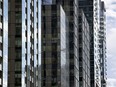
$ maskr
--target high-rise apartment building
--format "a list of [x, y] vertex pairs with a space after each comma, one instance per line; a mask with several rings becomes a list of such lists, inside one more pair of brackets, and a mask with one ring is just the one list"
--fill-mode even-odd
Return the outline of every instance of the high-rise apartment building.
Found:
[[101, 65], [100, 64], [101, 70], [101, 87], [107, 87], [106, 84], [107, 86], [106, 78], [107, 80], [106, 75], [106, 12], [105, 14], [106, 11], [105, 6], [103, 0], [100, 4], [101, 8], [100, 6], [100, 24], [99, 37], [99, 46], [100, 50], [99, 48], [100, 55], [99, 53], [100, 59], [100, 63]]
[[[8, 0], [9, 7], [8, 14], [9, 19], [8, 22], [8, 28], [9, 26], [8, 33], [9, 40], [8, 49], [8, 63], [9, 61], [8, 68], [8, 87], [41, 87], [40, 80], [41, 82], [40, 71], [38, 70], [40, 67], [40, 62], [42, 61], [39, 61], [41, 57], [40, 56], [40, 41], [41, 17], [41, 0]], [[3, 0], [5, 1], [7, 0]]]
[[42, 66], [42, 87], [69, 87], [69, 67], [68, 46], [68, 21], [64, 11], [61, 5], [59, 4], [52, 3], [48, 4], [44, 3], [42, 6]]
[[78, 20], [79, 24], [79, 31], [78, 29], [79, 35], [79, 87], [90, 87], [90, 39], [88, 38], [90, 38], [89, 34], [90, 36], [89, 31], [90, 33], [89, 29], [89, 25], [87, 20], [83, 12], [83, 10], [80, 10], [79, 13], [79, 22]]
[[8, 75], [7, 70], [8, 72], [8, 0], [0, 0], [0, 87], [7, 87], [7, 83]]

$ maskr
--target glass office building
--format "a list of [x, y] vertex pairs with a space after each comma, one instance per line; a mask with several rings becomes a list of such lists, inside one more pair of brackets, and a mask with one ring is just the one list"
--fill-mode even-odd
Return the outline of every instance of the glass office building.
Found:
[[79, 48], [78, 45], [79, 47], [78, 42], [78, 13], [79, 15], [78, 9], [79, 11], [78, 6], [78, 0], [61, 0], [64, 10], [68, 18], [69, 22], [69, 72], [70, 70], [69, 77], [69, 82], [70, 86], [68, 87], [79, 87], [79, 57], [78, 52]]
[[[101, 75], [100, 56], [99, 56], [100, 54], [99, 49], [100, 51], [99, 44], [99, 39], [100, 21], [100, 4], [101, 0], [79, 0], [79, 5], [78, 4], [78, 0], [42, 0], [42, 4], [48, 6], [48, 5], [52, 5], [61, 4], [64, 11], [67, 17], [69, 24], [68, 22], [69, 28], [68, 38], [69, 48], [69, 87], [77, 87], [82, 84], [83, 87], [100, 87], [101, 85]], [[83, 10], [84, 13], [82, 13], [83, 14], [86, 16], [80, 15], [83, 17], [81, 18], [86, 20], [81, 21], [83, 26], [82, 29], [87, 29], [89, 28], [89, 31], [83, 31], [82, 33], [78, 32], [79, 30], [78, 24], [80, 25], [80, 22], [78, 23], [78, 13], [79, 15], [78, 9], [78, 5], [79, 7], [79, 8]], [[45, 22], [50, 20], [52, 19], [47, 19], [50, 17], [44, 18], [42, 15], [42, 20], [43, 18], [44, 22], [42, 21], [43, 26], [42, 29], [44, 33], [48, 32], [46, 29], [49, 27], [51, 28], [51, 24], [45, 24]], [[48, 16], [54, 15], [52, 11], [51, 12], [51, 8], [46, 11], [45, 11], [46, 7], [42, 8], [43, 14], [44, 10], [46, 13], [47, 14], [52, 13]], [[87, 39], [87, 43], [85, 44], [81, 44], [84, 46], [82, 47], [78, 47], [81, 46], [81, 45], [79, 41], [81, 40], [80, 37], [83, 37], [84, 39], [82, 43], [85, 43]], [[48, 62], [43, 60], [46, 60], [44, 59], [43, 59], [41, 60], [45, 62], [41, 62], [44, 64]], [[82, 70], [84, 74], [81, 77], [81, 70]], [[47, 54], [41, 54], [43, 55], [47, 58]], [[43, 75], [44, 78], [46, 77], [46, 76], [45, 72]], [[85, 36], [80, 36], [79, 33], [83, 35], [85, 34]], [[41, 66], [44, 67], [46, 70], [46, 66], [45, 65]], [[42, 47], [47, 44], [43, 43]], [[87, 37], [85, 37], [89, 35], [89, 41]], [[85, 46], [86, 44], [90, 46], [89, 47]], [[46, 82], [45, 79], [42, 80], [42, 81]], [[47, 87], [46, 83], [43, 84]], [[54, 23], [54, 27], [56, 24], [57, 23]], [[54, 9], [56, 8], [54, 5]], [[81, 54], [80, 52], [82, 52], [82, 56]], [[81, 59], [82, 57], [83, 61]], [[80, 63], [83, 62], [82, 64]], [[90, 69], [90, 74], [89, 72]], [[59, 13], [58, 11], [57, 13]], [[44, 28], [45, 30], [43, 30]], [[90, 41], [90, 43], [88, 42]], [[89, 54], [88, 52], [89, 50]], [[89, 65], [90, 63], [90, 67]], [[86, 71], [85, 69], [86, 67]], [[87, 79], [88, 77], [88, 81]], [[80, 85], [79, 83], [80, 81]], [[90, 85], [89, 83], [90, 81]], [[81, 14], [81, 11], [80, 13]], [[89, 24], [89, 27], [88, 26]], [[47, 32], [44, 32], [45, 31]], [[51, 32], [50, 33], [51, 35]], [[87, 33], [88, 32], [90, 33]], [[42, 37], [43, 39], [43, 36]], [[83, 49], [85, 50], [82, 50]], [[88, 56], [89, 55], [91, 56]]]
[[79, 49], [78, 46], [78, 0], [44, 0], [41, 2], [45, 5], [61, 4], [63, 9], [64, 9], [64, 11], [67, 17], [69, 24], [68, 22], [69, 27], [69, 31], [68, 35], [69, 34], [68, 36], [69, 40], [68, 39], [69, 47], [69, 72], [70, 70], [69, 75], [69, 87], [78, 87], [79, 85], [79, 64], [78, 49]]
[[78, 29], [79, 35], [79, 87], [90, 87], [90, 38], [89, 40], [90, 36], [89, 38], [90, 33], [89, 29], [89, 25], [84, 13], [83, 14], [83, 10], [80, 10], [79, 13], [79, 31]]
[[8, 72], [8, 0], [0, 0], [0, 87], [7, 87]]
[[91, 80], [90, 81], [91, 87], [99, 87], [101, 86], [101, 82], [99, 81], [101, 81], [100, 74], [100, 63], [99, 59], [100, 61], [99, 52], [99, 46], [98, 48], [99, 44], [99, 40], [98, 35], [100, 27], [100, 16], [99, 18], [100, 10], [100, 0], [79, 0], [79, 8], [83, 9], [84, 12], [86, 17], [89, 24], [90, 32], [90, 76]]
[[68, 50], [69, 52], [68, 45], [68, 21], [64, 11], [61, 5], [59, 4], [45, 4], [45, 2], [42, 6], [42, 59], [41, 57], [42, 65], [42, 87], [69, 87], [69, 63]]
[[11, 87], [41, 87], [41, 79], [40, 75], [42, 74], [40, 72], [41, 60], [40, 58], [41, 54], [40, 50], [41, 48], [40, 44], [41, 45], [40, 41], [41, 41], [40, 37], [41, 31], [41, 0], [8, 0], [9, 7], [9, 11], [8, 18], [9, 16], [8, 25], [9, 29], [8, 30], [9, 43], [8, 44], [8, 63], [9, 61], [8, 68], [8, 86]]
[[94, 84], [94, 78], [95, 80], [94, 75], [94, 38], [93, 34], [94, 36], [93, 32], [94, 28], [93, 30], [93, 0], [86, 0], [82, 1], [84, 0], [79, 0], [79, 8], [84, 10], [82, 11], [84, 12], [86, 17], [89, 24], [90, 32], [90, 72], [91, 70], [90, 75], [90, 80], [91, 78], [90, 83], [91, 87], [95, 87]]

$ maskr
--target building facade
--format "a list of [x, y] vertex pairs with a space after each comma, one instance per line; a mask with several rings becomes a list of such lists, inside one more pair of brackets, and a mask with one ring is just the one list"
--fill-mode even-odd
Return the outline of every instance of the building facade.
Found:
[[99, 37], [98, 39], [100, 26], [99, 24], [100, 22], [100, 15], [99, 17], [100, 11], [100, 0], [79, 0], [79, 6], [82, 10], [83, 9], [84, 12], [86, 17], [89, 24], [90, 30], [90, 76], [91, 80], [90, 81], [91, 87], [100, 87], [101, 85], [101, 80], [100, 67], [100, 63], [99, 48]]
[[79, 11], [78, 4], [78, 0], [61, 0], [62, 2], [63, 7], [65, 11], [69, 21], [69, 72], [70, 70], [69, 77], [69, 82], [70, 86], [68, 87], [78, 87], [79, 85], [79, 56], [78, 52], [79, 48], [78, 41], [78, 16], [79, 12], [78, 9]]
[[94, 36], [93, 32], [94, 28], [93, 30], [93, 0], [83, 0], [85, 1], [79, 0], [79, 8], [84, 10], [82, 11], [84, 12], [86, 17], [89, 24], [90, 32], [90, 72], [91, 70], [90, 75], [90, 80], [91, 78], [90, 83], [91, 87], [95, 87], [94, 84], [95, 77], [94, 76], [94, 69], [95, 71], [94, 66], [94, 38], [93, 34]]
[[42, 61], [42, 87], [69, 87], [69, 66], [68, 47], [68, 23], [67, 18], [63, 9], [61, 5], [59, 4], [52, 3], [49, 4], [43, 3], [42, 8]]
[[78, 46], [78, 0], [43, 0], [43, 4], [49, 5], [52, 4], [61, 4], [63, 9], [64, 9], [64, 11], [67, 17], [69, 24], [68, 23], [69, 27], [69, 36], [68, 34], [69, 42], [68, 40], [69, 46], [69, 72], [70, 70], [69, 75], [69, 87], [78, 87], [79, 85], [79, 64], [78, 49], [79, 49]]
[[8, 18], [9, 16], [8, 25], [9, 29], [8, 30], [9, 43], [8, 44], [8, 63], [9, 61], [8, 68], [8, 87], [40, 87], [41, 85], [41, 77], [39, 77], [40, 75], [40, 71], [38, 70], [41, 64], [40, 50], [40, 41], [41, 17], [41, 0], [8, 0], [9, 9], [8, 13], [9, 11]]
[[7, 87], [7, 86], [8, 72], [7, 74], [8, 70], [8, 0], [1, 0], [0, 3], [0, 87]]
[[[0, 0], [0, 58], [0, 87], [107, 87], [106, 76], [106, 25], [105, 27], [106, 16], [105, 11], [106, 11], [104, 3], [100, 0]], [[42, 32], [41, 29], [41, 22], [42, 24]], [[41, 17], [41, 10], [43, 12]], [[42, 10], [41, 8], [41, 2], [42, 4]], [[42, 17], [42, 22], [41, 20]]]
[[78, 20], [79, 24], [79, 31], [78, 29], [79, 33], [79, 87], [90, 87], [90, 39], [88, 38], [90, 38], [89, 34], [90, 36], [89, 31], [89, 25], [87, 20], [83, 12], [83, 10], [80, 10], [79, 13], [79, 22]]
[[106, 73], [107, 75], [106, 70], [107, 70], [106, 67], [106, 12], [105, 14], [106, 11], [104, 2], [102, 1], [100, 4], [101, 8], [100, 6], [100, 24], [99, 37], [99, 45], [100, 51], [99, 49], [100, 55], [99, 54], [100, 58], [100, 62], [101, 66], [100, 64], [101, 68], [101, 87], [107, 87], [107, 83], [106, 79], [107, 81]]

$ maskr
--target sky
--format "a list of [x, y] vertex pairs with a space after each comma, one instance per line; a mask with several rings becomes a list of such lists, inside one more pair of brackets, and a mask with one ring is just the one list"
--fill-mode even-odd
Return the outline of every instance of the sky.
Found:
[[106, 8], [106, 14], [107, 18], [106, 22], [106, 26], [107, 32], [106, 30], [107, 36], [106, 34], [107, 38], [107, 78], [108, 86], [106, 87], [116, 87], [116, 0], [101, 0], [105, 2]]

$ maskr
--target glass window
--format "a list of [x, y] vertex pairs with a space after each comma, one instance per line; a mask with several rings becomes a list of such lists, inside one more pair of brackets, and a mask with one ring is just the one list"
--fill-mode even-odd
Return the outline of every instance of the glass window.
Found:
[[2, 51], [0, 49], [0, 55], [2, 58]]
[[21, 27], [16, 27], [16, 33], [14, 34], [18, 35], [21, 35]]
[[2, 44], [2, 36], [0, 36], [0, 41]]
[[20, 47], [22, 43], [21, 40], [21, 38], [17, 37], [15, 41], [15, 45], [18, 47]]
[[15, 63], [15, 71], [21, 71], [21, 62], [19, 61]]
[[16, 59], [21, 59], [21, 49], [16, 49]]
[[0, 64], [0, 70], [2, 70], [2, 64]]
[[42, 3], [45, 4], [52, 4], [52, 0], [43, 0]]
[[2, 85], [2, 81], [0, 77], [0, 85]]

